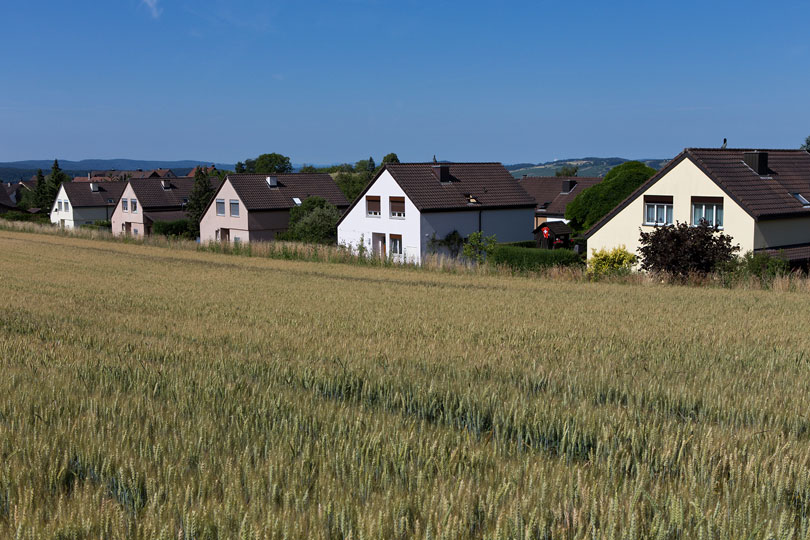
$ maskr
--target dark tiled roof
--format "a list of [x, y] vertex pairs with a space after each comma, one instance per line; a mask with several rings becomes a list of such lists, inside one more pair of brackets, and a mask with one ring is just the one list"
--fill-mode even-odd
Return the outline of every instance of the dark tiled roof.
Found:
[[[193, 188], [194, 180], [186, 178], [176, 178], [168, 179], [169, 189], [164, 189], [163, 184], [164, 179], [154, 178], [145, 178], [143, 179], [130, 179], [129, 182], [144, 211], [151, 209], [169, 209], [174, 208], [178, 210], [184, 206], [184, 199], [187, 199]], [[216, 190], [220, 189], [221, 181], [213, 176], [210, 180], [212, 187]]]
[[[684, 159], [689, 159], [694, 163], [750, 215], [756, 220], [810, 216], [810, 208], [806, 208], [790, 193], [800, 193], [810, 200], [810, 153], [804, 150], [786, 149], [769, 150], [702, 148], [687, 148], [672, 160], [592, 227], [584, 236], [588, 238]], [[760, 176], [744, 162], [744, 153], [757, 151], [768, 153], [768, 174]]]
[[187, 212], [180, 210], [171, 210], [169, 211], [160, 211], [144, 212], [144, 218], [148, 221], [153, 223], [159, 221], [170, 222], [188, 218]]
[[[94, 192], [91, 189], [91, 183], [87, 182], [68, 182], [62, 184], [67, 196], [73, 207], [93, 207], [116, 206], [126, 186], [126, 182], [98, 182], [98, 191]], [[113, 202], [108, 202], [111, 198]]]
[[563, 221], [548, 221], [539, 225], [534, 231], [536, 233], [544, 227], [548, 227], [551, 232], [556, 236], [564, 235], [573, 233], [572, 229]]
[[[519, 184], [515, 178], [499, 163], [457, 163], [441, 164], [448, 166], [450, 182], [440, 182], [433, 171], [433, 163], [388, 163], [383, 170], [387, 169], [420, 212], [474, 208], [503, 208], [535, 206], [535, 201]], [[470, 203], [468, 195], [476, 199], [478, 203]]]
[[800, 193], [810, 200], [810, 153], [803, 150], [760, 150], [768, 154], [768, 174], [760, 176], [743, 161], [743, 153], [755, 150], [733, 149], [703, 149], [691, 148], [684, 151], [714, 179], [717, 183], [743, 206], [749, 214], [756, 218], [780, 217], [786, 215], [810, 215], [810, 208], [805, 208], [791, 193]]
[[15, 203], [11, 199], [7, 190], [5, 189], [0, 189], [0, 206], [10, 209], [16, 208]]
[[799, 244], [795, 245], [781, 247], [758, 249], [754, 252], [761, 253], [765, 253], [774, 257], [778, 257], [791, 262], [805, 262], [810, 261], [810, 244]]
[[[535, 200], [538, 212], [547, 215], [563, 216], [567, 205], [580, 193], [585, 189], [601, 182], [602, 177], [525, 177], [518, 180], [520, 184]], [[563, 181], [575, 181], [577, 185], [569, 192], [563, 192]]]
[[349, 203], [330, 175], [323, 173], [300, 173], [294, 174], [275, 175], [278, 181], [278, 188], [270, 188], [266, 180], [269, 175], [265, 174], [232, 174], [227, 177], [245, 206], [247, 210], [264, 210], [287, 209], [297, 205], [292, 198], [297, 197], [302, 201], [309, 197], [316, 196], [321, 197], [331, 204], [342, 209], [348, 207]]

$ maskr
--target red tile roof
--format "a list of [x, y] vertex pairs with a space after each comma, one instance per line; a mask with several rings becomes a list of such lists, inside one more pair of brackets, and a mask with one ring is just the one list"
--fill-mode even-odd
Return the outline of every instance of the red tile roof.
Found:
[[[279, 175], [255, 174], [232, 174], [227, 177], [244, 204], [247, 210], [265, 210], [288, 209], [298, 205], [292, 198], [297, 198], [302, 201], [313, 196], [321, 197], [341, 210], [349, 207], [349, 202], [345, 197], [329, 174], [321, 173], [298, 173]], [[277, 176], [278, 188], [271, 188], [267, 182], [267, 176]]]
[[[579, 194], [585, 189], [599, 183], [604, 178], [598, 177], [523, 177], [517, 181], [536, 201], [538, 214], [564, 217], [566, 206]], [[573, 181], [577, 183], [571, 191], [563, 192], [563, 181]]]

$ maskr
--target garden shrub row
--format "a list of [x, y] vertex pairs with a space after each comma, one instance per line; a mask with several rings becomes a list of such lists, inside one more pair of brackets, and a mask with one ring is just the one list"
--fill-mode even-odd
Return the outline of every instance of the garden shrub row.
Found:
[[505, 245], [501, 244], [494, 247], [489, 257], [489, 262], [495, 265], [507, 266], [515, 270], [529, 271], [558, 266], [577, 266], [582, 264], [582, 257], [578, 254], [571, 250], [563, 249], [551, 250]]

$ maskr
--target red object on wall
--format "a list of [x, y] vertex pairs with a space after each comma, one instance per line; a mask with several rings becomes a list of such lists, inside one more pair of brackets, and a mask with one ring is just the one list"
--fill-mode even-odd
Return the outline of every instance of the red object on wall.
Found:
[[541, 229], [543, 234], [544, 238], [549, 238], [550, 231], [548, 227], [544, 227]]

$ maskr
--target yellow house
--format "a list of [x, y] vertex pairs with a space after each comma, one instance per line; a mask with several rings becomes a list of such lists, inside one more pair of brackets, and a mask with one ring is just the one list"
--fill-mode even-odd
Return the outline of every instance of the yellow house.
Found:
[[648, 232], [656, 226], [685, 222], [696, 225], [702, 218], [717, 226], [733, 238], [733, 243], [739, 244], [742, 253], [748, 251], [777, 253], [795, 263], [806, 263], [810, 258], [810, 153], [803, 150], [768, 150], [687, 148], [609, 213], [586, 233], [589, 256], [596, 250], [625, 246], [630, 252], [638, 253], [640, 231]]

